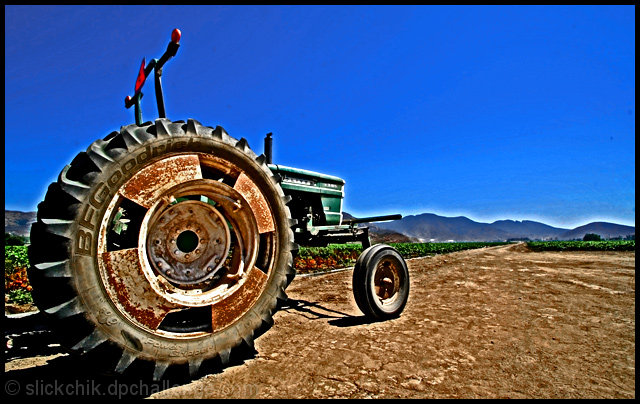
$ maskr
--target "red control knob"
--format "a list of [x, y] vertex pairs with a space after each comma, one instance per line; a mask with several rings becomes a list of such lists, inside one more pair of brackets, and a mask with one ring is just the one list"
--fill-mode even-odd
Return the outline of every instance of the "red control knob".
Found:
[[171, 41], [176, 44], [178, 44], [180, 40], [181, 36], [181, 31], [177, 28], [173, 30], [171, 36]]

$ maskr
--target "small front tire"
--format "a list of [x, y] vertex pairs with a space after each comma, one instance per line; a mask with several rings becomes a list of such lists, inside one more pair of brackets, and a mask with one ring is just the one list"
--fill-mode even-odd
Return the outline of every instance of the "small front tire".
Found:
[[409, 293], [409, 275], [406, 263], [400, 254], [391, 246], [383, 244], [377, 244], [366, 249], [359, 257], [355, 265], [353, 275], [353, 291], [356, 303], [361, 311], [367, 316], [379, 320], [384, 320], [398, 317], [405, 308]]

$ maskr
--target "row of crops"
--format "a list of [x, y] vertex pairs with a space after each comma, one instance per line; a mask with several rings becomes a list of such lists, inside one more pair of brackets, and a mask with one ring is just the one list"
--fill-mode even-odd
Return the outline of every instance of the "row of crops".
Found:
[[[360, 244], [345, 244], [343, 245], [331, 245], [327, 247], [301, 247], [294, 262], [297, 272], [302, 273], [319, 272], [352, 266], [363, 250]], [[7, 303], [27, 304], [31, 302], [30, 287], [26, 270], [29, 265], [26, 246], [5, 246], [5, 294]], [[405, 258], [412, 258], [446, 253], [463, 250], [503, 244], [506, 243], [491, 243], [470, 242], [466, 243], [394, 243], [390, 244]]]
[[27, 304], [32, 302], [31, 293], [31, 287], [28, 280], [27, 273], [27, 268], [29, 265], [26, 246], [5, 246], [5, 303]]
[[555, 241], [533, 242], [528, 242], [527, 244], [530, 249], [534, 251], [635, 251], [635, 240], [604, 240], [602, 241]]
[[[301, 247], [294, 261], [295, 266], [298, 273], [314, 273], [353, 266], [363, 248], [358, 244], [345, 244], [343, 245], [331, 245], [327, 247]], [[31, 302], [31, 287], [29, 283], [26, 270], [29, 265], [26, 246], [5, 246], [5, 303], [27, 304]], [[607, 240], [605, 241], [561, 241], [527, 242], [528, 247], [534, 251], [635, 251], [635, 240]], [[502, 242], [454, 242], [450, 243], [390, 243], [405, 259], [449, 253], [464, 250], [507, 244]]]
[[[344, 245], [331, 245], [327, 247], [301, 247], [294, 262], [296, 269], [299, 273], [307, 273], [320, 272], [337, 268], [342, 268], [352, 266], [355, 262], [363, 250], [360, 244], [346, 244]], [[437, 254], [442, 254], [471, 249], [508, 244], [504, 242], [451, 242], [447, 243], [390, 243], [405, 259], [412, 258], [429, 256]]]

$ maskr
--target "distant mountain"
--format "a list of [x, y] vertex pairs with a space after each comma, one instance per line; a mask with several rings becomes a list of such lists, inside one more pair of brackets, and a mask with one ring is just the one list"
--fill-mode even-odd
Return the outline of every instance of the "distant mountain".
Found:
[[5, 233], [9, 233], [22, 236], [29, 236], [31, 224], [36, 221], [36, 212], [29, 212], [11, 211], [5, 210]]
[[430, 241], [439, 242], [452, 240], [457, 241], [499, 241], [513, 239], [526, 239], [535, 240], [550, 239], [567, 240], [581, 238], [587, 233], [595, 233], [600, 235], [604, 238], [623, 237], [635, 233], [635, 227], [601, 222], [593, 223], [573, 229], [556, 228], [543, 223], [527, 220], [522, 221], [502, 220], [491, 223], [484, 223], [476, 222], [463, 216], [457, 217], [446, 217], [428, 213], [417, 215], [409, 215], [400, 220], [376, 224], [379, 228], [391, 230], [419, 239], [426, 242]]
[[520, 221], [508, 220], [499, 220], [490, 224], [494, 227], [504, 231], [510, 234], [518, 235], [518, 237], [531, 239], [542, 238], [550, 238], [559, 237], [570, 229], [558, 228], [554, 227], [538, 222], [527, 220]]
[[463, 216], [455, 217], [446, 217], [440, 216], [430, 213], [426, 213], [415, 216], [410, 215], [396, 221], [376, 224], [382, 228], [392, 230], [427, 242], [431, 241], [438, 242], [453, 240], [458, 241], [482, 241], [505, 240], [513, 236], [513, 234], [498, 227], [493, 227], [489, 224], [476, 222]]
[[[635, 233], [635, 227], [603, 222], [594, 222], [572, 229], [557, 228], [538, 222], [526, 220], [521, 221], [503, 220], [487, 223], [476, 222], [463, 216], [455, 217], [445, 217], [430, 213], [405, 216], [401, 220], [368, 224], [372, 242], [401, 242], [430, 241], [439, 242], [452, 240], [457, 241], [501, 241], [511, 239], [554, 239], [563, 240], [582, 239], [586, 233], [595, 233], [606, 239], [631, 235]], [[31, 224], [36, 220], [36, 212], [22, 212], [5, 210], [5, 232], [22, 236], [29, 236]], [[343, 212], [343, 219], [355, 218], [347, 212]]]
[[605, 239], [619, 237], [626, 237], [624, 236], [635, 234], [635, 227], [616, 224], [605, 222], [593, 222], [588, 224], [563, 233], [559, 238], [566, 239], [581, 239], [588, 233], [598, 234]]

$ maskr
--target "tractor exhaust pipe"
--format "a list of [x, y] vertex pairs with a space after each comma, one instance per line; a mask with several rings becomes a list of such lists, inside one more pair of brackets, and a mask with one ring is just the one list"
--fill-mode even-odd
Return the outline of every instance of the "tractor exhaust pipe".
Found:
[[264, 154], [266, 158], [266, 163], [268, 164], [272, 164], [272, 134], [271, 132], [266, 135], [266, 136], [264, 140]]

